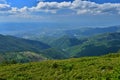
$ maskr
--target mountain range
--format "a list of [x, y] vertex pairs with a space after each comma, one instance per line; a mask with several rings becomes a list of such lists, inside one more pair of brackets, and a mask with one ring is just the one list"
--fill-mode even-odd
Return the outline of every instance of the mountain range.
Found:
[[[120, 48], [120, 27], [118, 26], [112, 26], [114, 27], [96, 28], [84, 28], [74, 29], [70, 29], [64, 28], [66, 29], [60, 29], [56, 28], [52, 30], [52, 29], [47, 30], [47, 28], [45, 29], [36, 29], [33, 32], [33, 33], [26, 29], [26, 33], [21, 33], [20, 35], [19, 31], [14, 33], [14, 29], [13, 31], [14, 35], [10, 34], [13, 36], [5, 35], [0, 35], [0, 56], [1, 61], [8, 60], [6, 61], [15, 60], [19, 62], [24, 62], [39, 61], [49, 59], [64, 59], [74, 57], [93, 56], [98, 56], [110, 53], [119, 52]], [[39, 30], [40, 30], [42, 31], [40, 32]], [[44, 33], [44, 34], [41, 33], [45, 32]], [[19, 32], [19, 36], [18, 34]], [[17, 37], [14, 37], [15, 36]]]
[[27, 30], [27, 28], [25, 34], [23, 29], [23, 31], [22, 32], [22, 27], [20, 31], [9, 31], [10, 35], [7, 34], [9, 33], [1, 34], [0, 37], [0, 80], [5, 80], [9, 79], [14, 80], [42, 80], [42, 79], [46, 80], [50, 79], [52, 80], [56, 79], [61, 80], [109, 80], [119, 80], [120, 78], [119, 74], [120, 68], [119, 70], [120, 50], [120, 27], [118, 26], [112, 26], [114, 27], [98, 28], [92, 28], [66, 29], [60, 29], [56, 28], [52, 30], [43, 29]]
[[15, 60], [19, 62], [24, 62], [35, 61], [44, 60], [49, 58], [50, 59], [56, 59], [65, 58], [65, 56], [64, 56], [62, 51], [60, 50], [53, 49], [53, 48], [46, 44], [39, 41], [31, 40], [29, 40], [21, 38], [10, 36], [0, 35], [0, 54], [1, 58], [0, 56], [0, 61], [8, 60], [7, 61]]

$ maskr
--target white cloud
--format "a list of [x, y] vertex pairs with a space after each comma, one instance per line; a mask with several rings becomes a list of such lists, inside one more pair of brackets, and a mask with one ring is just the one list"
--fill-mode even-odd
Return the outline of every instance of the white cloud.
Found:
[[10, 7], [10, 5], [4, 4], [0, 4], [0, 12], [3, 12], [8, 11], [8, 13], [13, 14], [11, 13], [15, 14], [16, 12], [16, 14], [21, 13], [19, 14], [27, 13], [25, 14], [32, 12], [44, 12], [49, 13], [47, 12], [55, 13], [59, 12], [59, 10], [63, 9], [67, 9], [73, 11], [75, 11], [77, 15], [78, 13], [79, 15], [82, 14], [120, 14], [120, 3], [110, 3], [98, 4], [94, 2], [87, 1], [77, 0], [76, 0], [72, 2], [42, 2], [40, 1], [37, 5], [37, 6], [29, 8], [28, 7], [24, 7], [20, 9], [14, 7]]
[[81, 14], [82, 12], [83, 14], [86, 13], [98, 14], [102, 13], [101, 14], [107, 13], [112, 14], [118, 14], [120, 10], [119, 11], [120, 7], [120, 4], [116, 3], [110, 3], [98, 4], [94, 2], [87, 1], [75, 0], [72, 4], [71, 9], [76, 10], [76, 12]]
[[38, 11], [47, 12], [56, 13], [57, 10], [66, 8], [67, 9], [71, 6], [71, 2], [60, 2], [62, 3], [54, 2], [39, 2], [36, 7], [29, 8], [30, 11]]
[[77, 14], [85, 14], [85, 13], [89, 14], [87, 13], [92, 14], [107, 14], [105, 13], [110, 14], [119, 14], [120, 12], [120, 4], [118, 3], [110, 3], [98, 4], [94, 2], [86, 1], [76, 0], [72, 2], [59, 2], [61, 3], [55, 2], [39, 2], [37, 6], [35, 7], [30, 8], [30, 10], [35, 11], [45, 11], [45, 13], [47, 9], [47, 12], [53, 11], [56, 12], [54, 11], [59, 11], [61, 9], [67, 9], [76, 11]]
[[0, 4], [0, 11], [7, 11], [11, 9], [10, 5], [4, 4]]

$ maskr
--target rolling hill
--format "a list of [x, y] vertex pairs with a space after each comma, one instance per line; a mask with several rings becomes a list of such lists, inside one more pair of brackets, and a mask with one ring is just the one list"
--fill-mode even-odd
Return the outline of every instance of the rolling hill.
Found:
[[39, 54], [41, 53], [37, 53], [28, 51], [23, 51], [25, 52], [10, 52], [4, 53], [0, 53], [0, 63], [4, 62], [8, 63], [6, 62], [12, 62], [13, 61], [21, 63], [31, 62], [36, 61], [42, 61], [48, 59], [47, 57], [42, 54], [44, 53]]
[[[101, 28], [102, 27], [96, 28], [91, 28], [87, 27], [79, 28], [81, 27], [77, 28], [79, 27], [75, 28], [77, 27], [73, 28], [69, 27], [70, 28], [64, 27], [65, 28], [61, 27], [54, 27], [52, 28], [46, 27], [42, 29], [42, 28], [35, 29], [37, 30], [33, 29], [32, 31], [26, 30], [27, 31], [20, 33], [22, 32], [17, 32], [17, 33], [13, 31], [9, 32], [11, 33], [8, 33], [14, 36], [21, 37], [27, 39], [35, 40], [45, 42], [43, 43], [49, 44], [53, 41], [58, 39], [64, 36], [67, 36], [72, 38], [76, 37], [77, 38], [84, 38], [94, 36], [100, 34], [107, 33], [116, 32], [120, 32], [120, 26], [109, 26], [111, 27], [107, 27]], [[13, 33], [15, 34], [12, 34]]]
[[26, 62], [37, 61], [49, 59], [63, 59], [68, 57], [66, 53], [64, 51], [54, 48], [52, 48], [48, 45], [39, 41], [25, 39], [11, 36], [8, 36], [0, 35], [0, 57], [1, 55], [0, 60], [0, 62], [5, 61], [9, 61], [14, 60], [18, 62], [23, 62], [21, 63]]
[[120, 78], [120, 54], [117, 54], [113, 53], [115, 54], [104, 55], [106, 56], [95, 57], [91, 57], [75, 58], [64, 60], [51, 60], [40, 62], [35, 62], [23, 64], [1, 64], [0, 67], [0, 80], [49, 80], [47, 79], [54, 80], [88, 80], [119, 80]]
[[55, 40], [48, 44], [51, 46], [59, 49], [63, 49], [63, 50], [69, 47], [75, 46], [76, 45], [81, 44], [85, 41], [87, 40], [83, 39], [79, 40], [75, 37], [70, 37], [66, 35], [66, 36], [61, 37]]
[[[28, 39], [34, 40], [41, 41], [47, 44], [48, 44], [57, 39], [65, 35], [70, 36], [68, 37], [72, 37], [75, 38], [73, 37], [81, 38], [88, 37], [100, 34], [111, 32], [120, 32], [120, 26], [118, 25], [114, 26], [102, 27], [103, 26], [99, 27], [81, 27], [83, 26], [79, 27], [81, 26], [77, 27], [69, 26], [70, 27], [63, 26], [57, 27], [48, 25], [47, 23], [42, 23], [46, 25], [45, 26], [41, 25], [40, 25], [37, 23], [26, 23], [29, 25], [27, 25], [23, 23], [19, 23], [13, 24], [15, 23], [9, 23], [9, 25], [8, 26], [2, 25], [0, 25], [0, 34], [10, 35], [23, 38]], [[33, 25], [31, 24], [35, 25], [35, 27], [30, 25]], [[13, 26], [10, 25], [15, 25]], [[53, 25], [52, 23], [51, 25]]]
[[25, 62], [36, 61], [45, 60], [46, 58], [44, 54], [43, 55], [42, 50], [50, 48], [50, 46], [47, 46], [49, 45], [43, 43], [39, 41], [36, 41], [24, 39], [16, 37], [10, 36], [8, 36], [0, 35], [0, 53], [1, 59], [0, 57], [0, 62], [5, 61], [9, 61], [14, 60], [18, 62]]
[[[48, 41], [50, 41], [49, 45], [46, 44], [42, 42], [38, 41], [25, 39], [11, 36], [8, 36], [0, 35], [0, 51], [1, 59], [2, 61], [6, 59], [7, 60], [16, 60], [20, 62], [27, 62], [34, 61], [38, 61], [42, 59], [43, 60], [47, 58], [48, 59], [63, 59], [73, 57], [91, 56], [98, 56], [110, 53], [117, 52], [120, 50], [120, 33], [118, 32], [114, 32], [112, 33], [105, 33], [97, 35], [91, 37], [81, 38], [71, 37], [67, 35], [64, 36], [55, 40], [52, 41], [51, 42], [49, 38]], [[25, 53], [30, 51], [29, 56], [25, 55], [29, 53]], [[9, 56], [6, 55], [10, 54], [9, 55]], [[14, 56], [16, 57], [11, 57]]]
[[82, 44], [74, 46], [68, 49], [67, 51], [71, 53], [71, 55], [75, 57], [88, 56], [94, 56], [103, 55], [109, 53], [118, 52], [120, 49], [120, 33], [107, 33], [103, 34], [92, 37], [87, 38], [87, 41], [86, 41]]
[[9, 52], [24, 51], [30, 51], [39, 52], [41, 50], [50, 48], [50, 46], [47, 46], [49, 45], [43, 43], [39, 41], [36, 41], [24, 39], [16, 37], [10, 36], [8, 36], [0, 35], [0, 52], [2, 53]]
[[66, 30], [65, 33], [70, 36], [74, 36], [79, 38], [84, 37], [89, 37], [94, 36], [100, 34], [106, 33], [119, 32], [120, 30], [120, 26], [109, 26], [111, 27], [107, 27], [99, 28], [100, 27], [96, 28], [89, 28], [88, 26], [88, 28], [74, 29], [70, 30]]

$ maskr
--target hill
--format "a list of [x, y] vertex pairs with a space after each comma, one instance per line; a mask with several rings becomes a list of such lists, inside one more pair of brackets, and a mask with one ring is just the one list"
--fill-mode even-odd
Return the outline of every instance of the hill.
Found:
[[96, 56], [103, 55], [109, 53], [118, 52], [120, 49], [120, 34], [119, 32], [115, 32], [113, 33], [105, 33], [97, 35], [91, 37], [83, 38], [79, 38], [81, 39], [74, 37], [64, 36], [55, 40], [48, 45], [50, 45], [55, 48], [62, 50], [67, 53], [69, 57], [75, 57], [90, 56]]
[[69, 58], [69, 54], [64, 51], [60, 49], [55, 48], [51, 48], [43, 50], [42, 54], [43, 52], [45, 56], [49, 59], [62, 59]]
[[[55, 40], [52, 41], [51, 42], [49, 38], [48, 41], [50, 41], [49, 45], [46, 44], [42, 42], [33, 40], [24, 39], [16, 37], [10, 36], [8, 36], [0, 35], [0, 58], [2, 61], [5, 60], [16, 60], [20, 62], [38, 61], [42, 59], [43, 60], [47, 58], [50, 59], [63, 59], [73, 57], [93, 56], [98, 56], [110, 53], [117, 52], [120, 50], [120, 34], [119, 32], [115, 32], [113, 33], [106, 33], [95, 36], [83, 38], [81, 39], [75, 37], [71, 37], [67, 35], [64, 36]], [[27, 52], [31, 52], [29, 54], [29, 58], [26, 54], [28, 54], [29, 53], [25, 53]], [[15, 57], [12, 57], [13, 56]]]
[[39, 62], [35, 62], [23, 64], [8, 64], [0, 65], [0, 80], [49, 80], [47, 79], [54, 80], [88, 80], [119, 80], [120, 78], [120, 54], [111, 54], [107, 55], [99, 57], [91, 57], [75, 58], [64, 60], [55, 60]]
[[10, 36], [8, 36], [0, 35], [0, 52], [2, 53], [9, 52], [24, 51], [29, 51], [40, 52], [40, 50], [47, 49], [51, 47], [49, 46], [48, 45], [43, 43], [39, 41], [29, 40], [16, 37]]
[[92, 37], [87, 38], [87, 40], [81, 44], [79, 45], [74, 46], [68, 49], [66, 50], [72, 54], [70, 55], [76, 57], [87, 56], [96, 56], [103, 55], [109, 53], [118, 52], [120, 48], [120, 33], [116, 33], [118, 32], [114, 33], [107, 33], [99, 35]]
[[[11, 33], [8, 34], [12, 35], [28, 39], [41, 41], [45, 43], [49, 44], [53, 41], [58, 39], [66, 35], [67, 36], [72, 38], [76, 37], [77, 38], [82, 38], [94, 36], [100, 34], [107, 33], [116, 32], [120, 32], [120, 26], [110, 26], [108, 27], [102, 27], [104, 28], [100, 27], [97, 28], [93, 27], [95, 28], [87, 27], [76, 27], [78, 28], [74, 27], [76, 28], [66, 27], [68, 28], [64, 27], [52, 27], [54, 28], [45, 27], [42, 29], [43, 28], [34, 29], [31, 31], [27, 30], [24, 32], [19, 32], [15, 33], [15, 32], [11, 30]], [[13, 33], [15, 34], [12, 34]]]
[[79, 40], [75, 37], [70, 37], [66, 35], [66, 36], [61, 37], [53, 41], [49, 44], [51, 46], [59, 49], [63, 49], [63, 50], [69, 47], [75, 46], [76, 45], [81, 44], [85, 41], [87, 41], [85, 39], [81, 39]]
[[107, 27], [99, 28], [100, 27], [96, 28], [85, 28], [77, 29], [67, 30], [65, 31], [66, 35], [72, 36], [80, 38], [83, 37], [87, 37], [94, 36], [100, 34], [106, 33], [119, 32], [120, 30], [120, 26], [109, 26], [111, 27]]
[[49, 59], [47, 58], [52, 59], [60, 59], [67, 58], [67, 56], [65, 52], [64, 51], [53, 48], [52, 48], [48, 45], [39, 41], [25, 39], [11, 36], [8, 36], [0, 35], [0, 57], [1, 55], [0, 60], [0, 62], [5, 60], [9, 61], [14, 60], [18, 62], [25, 62], [36, 61], [45, 60], [46, 58]]
[[47, 59], [47, 57], [42, 54], [44, 53], [39, 54], [41, 53], [37, 53], [28, 51], [23, 51], [25, 52], [10, 52], [4, 53], [0, 53], [0, 63], [5, 62], [12, 62], [13, 61], [21, 63], [29, 62], [38, 61], [42, 61]]
[[49, 45], [43, 43], [39, 41], [29, 40], [16, 37], [10, 36], [8, 36], [0, 35], [0, 62], [5, 61], [10, 61], [14, 60], [18, 62], [25, 62], [36, 61], [45, 60], [46, 58], [46, 56], [41, 52], [44, 50], [50, 48], [50, 46], [47, 46]]

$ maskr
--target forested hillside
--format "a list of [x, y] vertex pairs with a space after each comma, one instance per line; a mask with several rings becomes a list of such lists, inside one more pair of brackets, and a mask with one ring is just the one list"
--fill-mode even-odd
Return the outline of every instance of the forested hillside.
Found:
[[8, 36], [0, 35], [0, 62], [6, 61], [10, 61], [14, 60], [18, 62], [28, 62], [35, 61], [39, 61], [47, 59], [61, 59], [68, 58], [67, 54], [63, 51], [58, 49], [52, 48], [48, 45], [42, 42], [38, 41], [25, 39], [11, 36]]
[[21, 51], [29, 51], [40, 52], [41, 50], [50, 48], [50, 46], [47, 46], [49, 45], [43, 43], [39, 41], [29, 40], [16, 37], [10, 36], [8, 36], [0, 35], [0, 53], [10, 52]]
[[76, 57], [91, 56], [98, 56], [110, 53], [118, 52], [120, 49], [120, 33], [118, 32], [114, 32], [116, 33], [106, 33], [90, 37], [86, 38], [79, 38], [81, 39], [74, 37], [72, 38], [68, 36], [64, 36], [58, 39], [53, 41], [49, 44], [51, 46], [48, 46], [48, 45], [38, 41], [29, 40], [15, 37], [9, 36], [5, 36], [1, 35], [0, 38], [0, 50], [1, 62], [5, 60], [9, 61], [11, 60], [15, 60], [19, 62], [23, 62], [38, 61], [48, 59], [64, 59], [72, 57]]
[[104, 34], [98, 35], [93, 37], [87, 38], [87, 41], [86, 41], [82, 44], [74, 46], [68, 49], [66, 50], [71, 53], [71, 55], [75, 57], [88, 56], [97, 56], [106, 54], [110, 53], [117, 52], [120, 50], [120, 33], [106, 33]]

